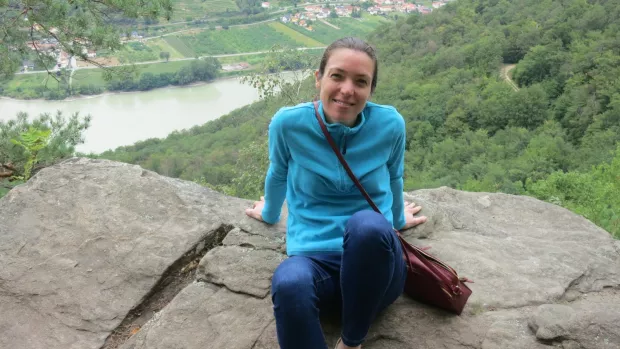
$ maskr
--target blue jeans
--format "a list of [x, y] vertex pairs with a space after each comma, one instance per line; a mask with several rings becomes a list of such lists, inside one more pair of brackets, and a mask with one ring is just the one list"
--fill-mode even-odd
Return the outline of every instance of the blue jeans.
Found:
[[406, 269], [400, 243], [391, 225], [382, 215], [372, 211], [360, 211], [353, 215], [347, 223], [344, 235], [342, 254], [320, 254], [309, 256], [292, 256], [283, 261], [274, 272], [271, 291], [279, 344], [282, 349], [316, 349], [327, 348], [321, 327], [319, 316], [320, 312], [338, 310], [342, 315], [341, 339], [347, 346], [357, 346], [363, 342], [376, 315], [397, 299], [403, 291], [406, 275]]

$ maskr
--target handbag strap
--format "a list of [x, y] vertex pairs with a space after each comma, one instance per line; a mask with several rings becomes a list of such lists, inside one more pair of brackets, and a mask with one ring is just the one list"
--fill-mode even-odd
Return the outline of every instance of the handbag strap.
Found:
[[363, 187], [359, 181], [353, 173], [348, 164], [342, 155], [330, 134], [329, 133], [318, 111], [318, 102], [314, 100], [315, 115], [328, 142], [346, 171], [359, 190], [368, 202], [375, 212], [381, 213], [380, 211]]
[[[324, 134], [329, 144], [349, 176], [375, 212], [382, 214], [380, 211], [363, 187], [357, 178], [353, 173], [348, 164], [342, 155], [330, 134], [318, 111], [318, 102], [314, 100], [315, 115]], [[443, 279], [446, 284], [456, 283], [458, 288], [458, 279], [457, 275], [452, 281], [446, 278], [438, 271], [436, 266], [429, 262], [426, 258], [422, 256], [422, 252], [417, 247], [409, 245], [413, 247], [413, 251], [421, 262], [436, 273], [439, 277]], [[411, 270], [414, 268], [407, 252], [403, 250], [403, 253]], [[394, 229], [403, 247], [406, 243], [398, 230]]]

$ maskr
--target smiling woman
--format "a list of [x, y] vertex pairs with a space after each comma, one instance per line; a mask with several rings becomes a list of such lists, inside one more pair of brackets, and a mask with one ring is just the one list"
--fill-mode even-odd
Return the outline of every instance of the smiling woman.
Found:
[[367, 49], [368, 45], [361, 45], [356, 42], [352, 45], [345, 41], [337, 41], [337, 45], [332, 44], [326, 51], [321, 61], [319, 69], [316, 73], [316, 86], [319, 91], [327, 122], [340, 122], [350, 127], [358, 121], [357, 115], [361, 112], [374, 89], [376, 85], [377, 71], [377, 62], [374, 51]]
[[[273, 275], [271, 289], [279, 344], [282, 349], [327, 349], [318, 316], [323, 311], [336, 310], [342, 312], [342, 332], [337, 349], [359, 348], [365, 339], [371, 324], [378, 312], [390, 305], [402, 293], [406, 275], [402, 249], [394, 229], [407, 229], [426, 221], [426, 217], [413, 217], [422, 208], [403, 201], [403, 181], [405, 142], [405, 122], [395, 107], [368, 102], [376, 86], [378, 64], [374, 49], [362, 40], [355, 38], [343, 38], [332, 43], [325, 51], [315, 76], [319, 97], [317, 110], [312, 102], [281, 108], [273, 118], [269, 127], [269, 167], [265, 181], [265, 196], [245, 211], [248, 216], [270, 224], [279, 222], [282, 204], [286, 198], [288, 209], [287, 232], [287, 259], [280, 264]], [[319, 120], [327, 124], [326, 128], [349, 165], [381, 212], [373, 211], [338, 161], [321, 130]]]

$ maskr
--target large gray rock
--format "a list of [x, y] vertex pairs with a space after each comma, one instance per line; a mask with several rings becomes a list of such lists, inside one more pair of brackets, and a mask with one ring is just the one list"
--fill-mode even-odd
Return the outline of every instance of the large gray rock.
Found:
[[[272, 271], [285, 258], [284, 221], [273, 227], [247, 218], [243, 211], [251, 202], [224, 196], [195, 184], [158, 175], [135, 166], [102, 160], [72, 159], [41, 171], [25, 185], [15, 188], [0, 202], [0, 349], [113, 348], [133, 349], [278, 348], [269, 291]], [[500, 194], [470, 193], [442, 188], [408, 193], [406, 198], [422, 205], [430, 221], [407, 232], [406, 238], [417, 245], [433, 247], [430, 251], [457, 269], [461, 275], [474, 279], [472, 296], [461, 317], [401, 297], [374, 322], [364, 348], [515, 348], [620, 348], [620, 245], [609, 234], [583, 218], [564, 209], [531, 198]], [[338, 321], [324, 318], [324, 328], [329, 348], [338, 337]]]

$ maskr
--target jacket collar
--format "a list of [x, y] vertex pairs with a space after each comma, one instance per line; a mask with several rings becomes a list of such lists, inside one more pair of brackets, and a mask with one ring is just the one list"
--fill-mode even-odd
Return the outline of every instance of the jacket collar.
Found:
[[[347, 134], [354, 134], [358, 132], [363, 126], [365, 124], [366, 118], [365, 114], [366, 106], [364, 108], [357, 117], [358, 121], [355, 126], [351, 127], [345, 125], [340, 123], [330, 123], [326, 120], [322, 103], [319, 99], [318, 104], [318, 108], [320, 116], [330, 132], [337, 132]], [[314, 112], [314, 103], [312, 103], [313, 110]]]

